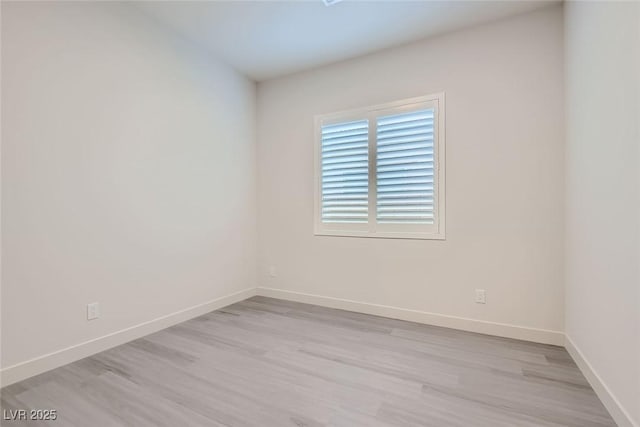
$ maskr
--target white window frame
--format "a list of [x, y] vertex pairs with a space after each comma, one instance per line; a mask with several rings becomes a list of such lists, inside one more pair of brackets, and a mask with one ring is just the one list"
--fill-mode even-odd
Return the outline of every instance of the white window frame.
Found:
[[[445, 240], [445, 93], [439, 93], [351, 110], [315, 116], [314, 183], [314, 234], [320, 236], [364, 237], [375, 238], [421, 239]], [[435, 108], [434, 131], [434, 174], [437, 180], [434, 190], [434, 224], [425, 225], [397, 224], [378, 224], [376, 218], [377, 183], [376, 178], [376, 159], [377, 149], [376, 136], [377, 126], [376, 117], [395, 114], [423, 108]], [[369, 143], [368, 161], [369, 165], [368, 186], [368, 220], [367, 224], [339, 223], [322, 223], [322, 172], [321, 168], [322, 150], [322, 141], [321, 130], [323, 125], [365, 119], [369, 121], [368, 137]]]

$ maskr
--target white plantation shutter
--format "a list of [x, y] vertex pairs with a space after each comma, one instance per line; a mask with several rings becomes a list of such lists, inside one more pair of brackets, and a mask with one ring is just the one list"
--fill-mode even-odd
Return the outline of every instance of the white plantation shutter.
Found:
[[444, 94], [436, 94], [362, 109], [316, 117], [315, 219], [315, 235], [432, 239], [444, 239], [444, 200]]
[[368, 152], [369, 148], [368, 135], [368, 120], [359, 120], [322, 126], [321, 133], [321, 196], [322, 222], [329, 223], [367, 223], [368, 219]]
[[376, 217], [379, 223], [434, 224], [434, 109], [426, 109], [406, 113], [377, 117], [376, 142], [377, 146], [376, 171], [377, 192]]

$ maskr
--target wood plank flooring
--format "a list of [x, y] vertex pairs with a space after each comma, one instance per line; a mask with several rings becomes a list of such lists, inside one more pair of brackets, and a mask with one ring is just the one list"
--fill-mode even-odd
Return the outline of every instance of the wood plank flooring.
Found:
[[3, 426], [257, 426], [485, 426], [489, 427], [568, 426], [616, 426], [564, 348], [506, 339], [261, 297], [255, 297], [2, 389], [1, 409], [57, 409], [58, 419], [50, 422], [3, 421]]

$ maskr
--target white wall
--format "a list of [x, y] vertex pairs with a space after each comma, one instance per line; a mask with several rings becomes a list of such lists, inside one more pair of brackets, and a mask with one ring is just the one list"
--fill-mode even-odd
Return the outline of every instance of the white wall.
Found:
[[[2, 267], [2, 364], [4, 368], [251, 287], [255, 286], [256, 209], [255, 176], [255, 84], [137, 13], [130, 5], [87, 3], [2, 3]], [[102, 318], [88, 323], [85, 304], [97, 301], [101, 304]]]
[[[264, 287], [331, 297], [552, 331], [538, 339], [557, 342], [562, 339], [563, 315], [563, 199], [564, 195], [563, 36], [561, 7], [555, 6], [525, 15], [258, 84], [258, 108], [259, 284]], [[313, 235], [313, 115], [446, 91], [447, 171], [447, 241], [345, 238]], [[474, 304], [474, 288], [487, 289], [487, 305]], [[277, 267], [277, 277], [268, 277], [269, 266]]]
[[631, 425], [630, 418], [640, 427], [640, 129], [640, 3], [570, 2], [566, 4], [567, 151], [566, 252], [566, 332], [569, 347], [573, 347], [581, 353], [576, 355], [588, 363], [587, 370], [596, 375], [594, 386], [597, 391], [606, 386], [614, 401], [601, 392], [600, 397], [621, 426]]

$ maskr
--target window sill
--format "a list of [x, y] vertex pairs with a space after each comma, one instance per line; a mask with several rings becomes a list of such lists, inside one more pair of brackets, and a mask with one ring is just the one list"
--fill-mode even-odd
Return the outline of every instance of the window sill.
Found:
[[315, 236], [340, 237], [365, 238], [384, 239], [398, 239], [421, 240], [446, 240], [445, 232], [435, 233], [401, 232], [382, 232], [374, 233], [353, 231], [333, 230], [317, 230], [313, 232]]

